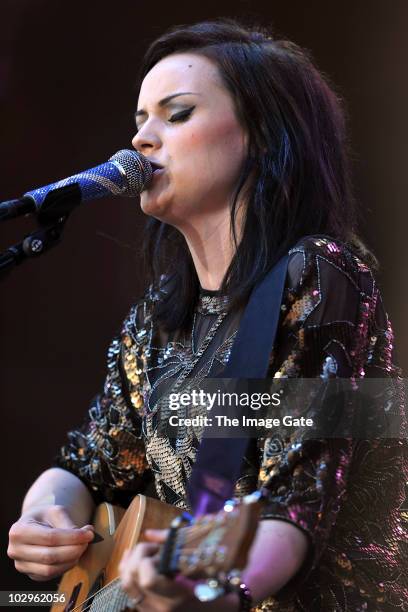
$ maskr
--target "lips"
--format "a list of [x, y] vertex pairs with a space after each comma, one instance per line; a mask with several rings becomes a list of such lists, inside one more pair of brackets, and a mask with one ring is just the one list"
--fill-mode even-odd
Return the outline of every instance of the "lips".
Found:
[[151, 183], [146, 187], [146, 191], [148, 191], [159, 179], [161, 175], [165, 173], [165, 169], [164, 166], [155, 161], [148, 158], [147, 158], [151, 165], [152, 169], [152, 176]]
[[152, 167], [154, 173], [159, 170], [162, 170], [164, 167], [160, 164], [154, 161], [149, 159], [149, 161]]

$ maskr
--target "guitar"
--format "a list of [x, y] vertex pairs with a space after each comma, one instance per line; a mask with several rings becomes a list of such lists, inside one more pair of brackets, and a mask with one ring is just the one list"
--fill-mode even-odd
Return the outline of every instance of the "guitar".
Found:
[[159, 572], [171, 576], [181, 574], [190, 578], [203, 581], [196, 588], [197, 597], [204, 601], [223, 595], [227, 574], [242, 569], [246, 565], [248, 552], [256, 532], [261, 502], [259, 494], [255, 493], [237, 502], [228, 501], [220, 512], [192, 519], [180, 509], [143, 495], [136, 496], [127, 510], [104, 503], [97, 507], [94, 518], [95, 539], [88, 547], [76, 566], [65, 573], [59, 585], [57, 601], [51, 608], [51, 612], [121, 612], [131, 608], [131, 601], [121, 587], [118, 567], [125, 550], [144, 540], [143, 533], [145, 529], [170, 528], [168, 539], [162, 546]]

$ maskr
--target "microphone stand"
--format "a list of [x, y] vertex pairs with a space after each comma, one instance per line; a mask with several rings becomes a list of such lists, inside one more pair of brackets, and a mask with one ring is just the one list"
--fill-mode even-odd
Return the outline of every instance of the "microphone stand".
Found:
[[70, 214], [81, 202], [81, 192], [78, 183], [73, 183], [49, 192], [37, 213], [37, 221], [41, 228], [29, 234], [20, 242], [10, 247], [0, 254], [0, 279], [7, 271], [29, 259], [37, 257], [59, 243], [64, 226]]
[[26, 236], [23, 241], [10, 247], [0, 254], [0, 274], [4, 275], [5, 272], [29, 258], [37, 257], [57, 244], [60, 239], [64, 225], [66, 221], [67, 217], [61, 217], [55, 224], [45, 228], [40, 229]]

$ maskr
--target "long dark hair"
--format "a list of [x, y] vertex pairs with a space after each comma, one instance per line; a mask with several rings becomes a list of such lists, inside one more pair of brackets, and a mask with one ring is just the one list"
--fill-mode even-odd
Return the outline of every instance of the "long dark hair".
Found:
[[[216, 64], [224, 84], [234, 101], [237, 115], [249, 138], [247, 157], [231, 206], [231, 228], [236, 241], [235, 220], [238, 198], [245, 186], [246, 213], [242, 237], [236, 245], [236, 253], [225, 276], [221, 289], [230, 295], [232, 306], [237, 305], [246, 300], [252, 288], [283, 254], [304, 235], [325, 234], [349, 243], [353, 242], [355, 231], [355, 208], [351, 187], [344, 114], [341, 101], [325, 78], [315, 67], [308, 52], [288, 40], [276, 40], [264, 31], [248, 29], [231, 20], [217, 20], [173, 28], [151, 44], [145, 56], [141, 71], [141, 81], [154, 65], [168, 55], [178, 52], [193, 52], [206, 57]], [[151, 218], [147, 225], [145, 252], [153, 285], [158, 286], [163, 275], [170, 279], [168, 294], [158, 304], [155, 315], [169, 330], [188, 324], [197, 298], [198, 280], [184, 237], [173, 227]]]

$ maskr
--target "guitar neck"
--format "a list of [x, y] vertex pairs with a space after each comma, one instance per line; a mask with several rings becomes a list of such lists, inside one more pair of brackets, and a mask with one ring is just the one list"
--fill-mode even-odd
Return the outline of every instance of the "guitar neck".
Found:
[[59, 586], [59, 594], [65, 594], [65, 603], [57, 603], [52, 606], [52, 612], [121, 612], [131, 607], [129, 597], [122, 589], [119, 579], [119, 564], [125, 551], [144, 539], [143, 535], [144, 529], [164, 529], [170, 527], [170, 536], [162, 548], [163, 552], [159, 569], [160, 573], [171, 576], [179, 573], [194, 580], [209, 581], [220, 580], [217, 596], [222, 593], [223, 583], [229, 572], [245, 567], [249, 550], [257, 528], [260, 507], [259, 496], [255, 495], [245, 497], [240, 503], [227, 502], [220, 513], [199, 517], [187, 525], [180, 509], [138, 494], [121, 520], [119, 510], [105, 503], [98, 507], [94, 522], [95, 533], [99, 536], [89, 546], [77, 565], [65, 574]]

